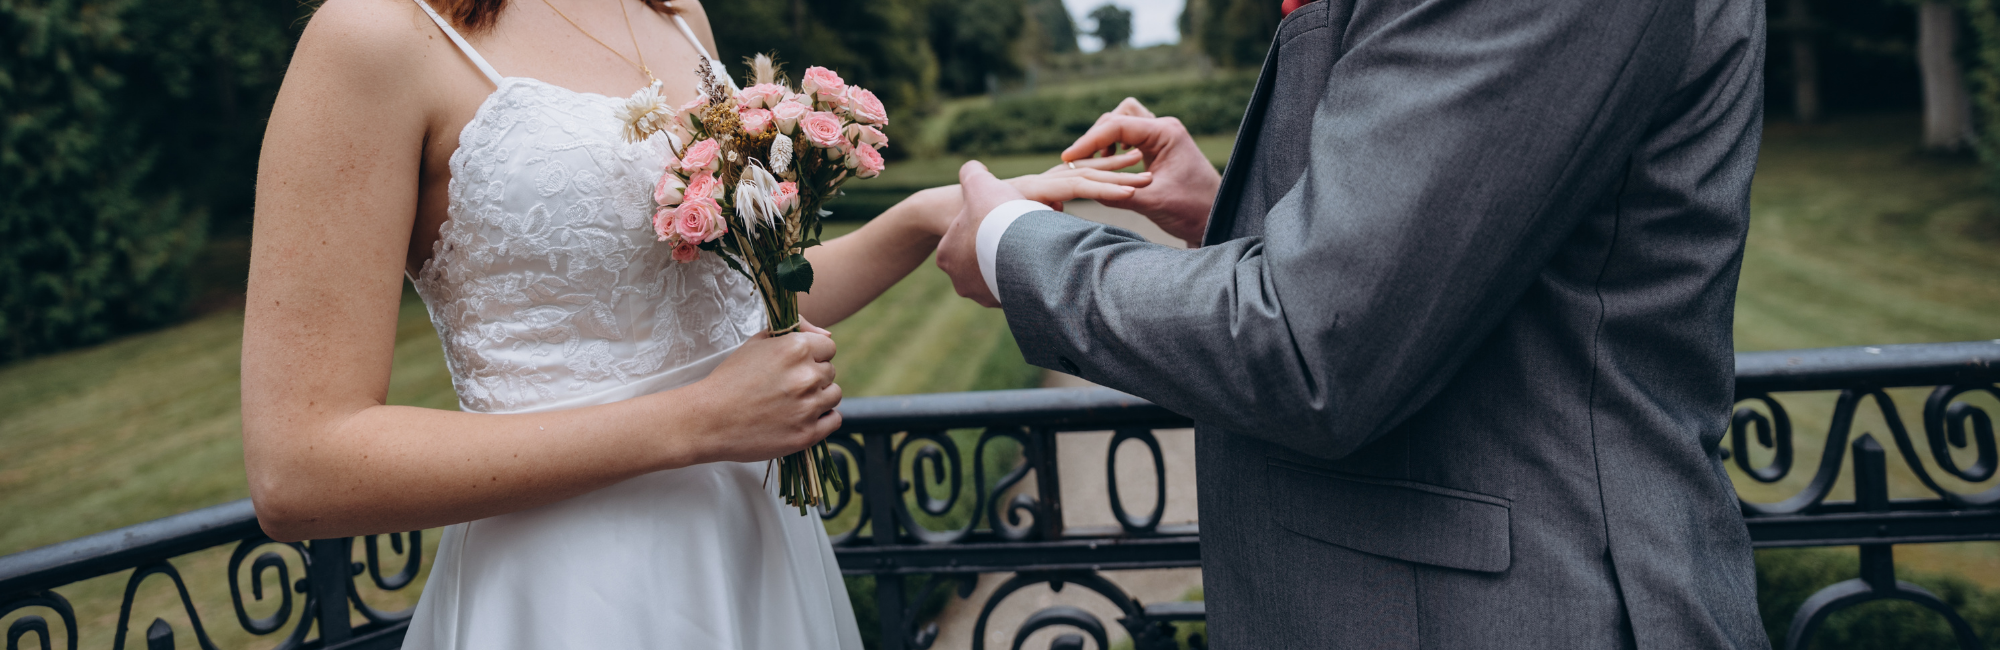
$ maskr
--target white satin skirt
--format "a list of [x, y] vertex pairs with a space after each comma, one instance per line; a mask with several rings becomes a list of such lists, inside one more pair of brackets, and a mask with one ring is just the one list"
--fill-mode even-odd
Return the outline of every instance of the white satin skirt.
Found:
[[[785, 505], [764, 482], [766, 463], [713, 463], [644, 475], [582, 496], [537, 508], [446, 527], [404, 643], [405, 650], [439, 650], [679, 648], [750, 650], [862, 650], [856, 622], [828, 538], [818, 517]], [[586, 401], [602, 403], [686, 383], [686, 377], [663, 379]], [[587, 400], [568, 400], [545, 410], [572, 408]]]

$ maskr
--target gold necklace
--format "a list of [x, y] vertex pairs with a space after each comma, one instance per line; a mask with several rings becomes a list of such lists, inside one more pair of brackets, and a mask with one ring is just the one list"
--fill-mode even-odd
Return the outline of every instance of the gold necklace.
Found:
[[546, 5], [581, 33], [629, 64], [633, 65], [647, 78], [649, 83], [658, 84], [659, 80], [651, 72], [644, 62], [643, 51], [639, 46], [629, 18], [629, 11], [625, 8], [625, 0], [617, 0], [639, 61], [635, 62], [590, 33], [565, 14], [548, 0], [543, 0]]

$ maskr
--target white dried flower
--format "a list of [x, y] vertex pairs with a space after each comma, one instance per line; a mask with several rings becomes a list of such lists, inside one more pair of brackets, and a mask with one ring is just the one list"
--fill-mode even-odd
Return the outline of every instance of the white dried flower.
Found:
[[625, 101], [618, 111], [618, 118], [622, 126], [622, 134], [628, 142], [640, 142], [672, 125], [674, 121], [675, 111], [659, 93], [659, 87], [657, 83], [641, 89]]
[[754, 83], [759, 85], [775, 83], [776, 72], [774, 63], [770, 57], [761, 53], [755, 56], [752, 65]]
[[782, 190], [777, 179], [762, 168], [753, 164], [745, 167], [735, 193], [735, 208], [744, 225], [746, 235], [754, 237], [759, 226], [775, 229], [783, 214], [778, 202], [778, 197]]
[[781, 174], [787, 173], [790, 168], [794, 152], [792, 139], [782, 133], [777, 133], [774, 138], [769, 155], [769, 161], [772, 171]]

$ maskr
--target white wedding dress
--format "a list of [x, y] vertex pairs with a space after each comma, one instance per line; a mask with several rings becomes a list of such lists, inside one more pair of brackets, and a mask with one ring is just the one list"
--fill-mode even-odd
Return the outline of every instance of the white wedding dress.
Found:
[[[528, 78], [503, 78], [422, 0], [415, 0], [497, 87], [463, 130], [450, 162], [448, 219], [432, 258], [413, 279], [439, 334], [463, 410], [488, 413], [551, 411], [606, 403], [683, 386], [701, 379], [765, 323], [751, 285], [710, 254], [691, 264], [674, 264], [650, 226], [650, 191], [662, 170], [662, 151], [652, 143], [624, 143], [615, 113], [622, 99], [572, 91]], [[410, 649], [668, 648], [801, 650], [862, 648], [851, 607], [821, 520], [785, 506], [764, 483], [764, 463], [713, 463], [650, 474], [560, 503], [446, 527], [403, 647]]]

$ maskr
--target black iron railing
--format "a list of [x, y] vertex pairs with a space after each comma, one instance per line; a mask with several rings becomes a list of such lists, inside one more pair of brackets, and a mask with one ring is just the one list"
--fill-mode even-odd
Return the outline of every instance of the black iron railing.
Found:
[[[982, 649], [995, 607], [1026, 586], [1079, 587], [1104, 597], [1121, 613], [1116, 621], [1142, 650], [1173, 646], [1173, 622], [1201, 620], [1201, 602], [1142, 603], [1101, 573], [1110, 570], [1200, 566], [1198, 526], [1163, 522], [1168, 488], [1193, 478], [1169, 475], [1155, 430], [1190, 426], [1186, 419], [1137, 398], [1104, 389], [1047, 389], [853, 399], [843, 405], [846, 427], [832, 439], [852, 486], [822, 511], [844, 573], [877, 576], [876, 599], [883, 650], [930, 648], [939, 628], [919, 616], [921, 605], [945, 589], [969, 596], [980, 574], [1011, 573], [981, 604], [971, 644]], [[1992, 416], [1964, 397], [1976, 392], [2000, 399], [2000, 341], [1738, 354], [1738, 403], [1729, 440], [1730, 459], [1751, 482], [1779, 483], [1791, 476], [1799, 444], [1786, 403], [1796, 394], [1836, 391], [1814, 475], [1801, 491], [1777, 502], [1743, 502], [1744, 515], [1757, 546], [1860, 546], [1861, 576], [1820, 590], [1797, 611], [1786, 645], [1803, 649], [1819, 624], [1837, 610], [1880, 598], [1912, 601], [1943, 613], [1965, 648], [1981, 647], [1971, 627], [1950, 606], [1919, 587], [1894, 579], [1892, 545], [2000, 539], [2000, 447], [1994, 439]], [[60, 591], [83, 580], [128, 572], [113, 647], [127, 647], [139, 584], [160, 575], [175, 585], [191, 629], [181, 630], [156, 617], [142, 633], [148, 648], [177, 648], [176, 634], [190, 634], [196, 647], [212, 647], [200, 613], [172, 561], [195, 551], [234, 546], [226, 570], [236, 622], [250, 634], [281, 636], [285, 648], [389, 648], [399, 646], [409, 613], [377, 611], [362, 596], [362, 575], [382, 592], [408, 588], [421, 566], [421, 533], [281, 544], [263, 537], [248, 501], [238, 501], [0, 558], [0, 622], [7, 622], [7, 650], [32, 639], [44, 647], [78, 647], [79, 617]], [[1115, 527], [1065, 526], [1056, 440], [1067, 433], [1112, 431], [1105, 468]], [[1086, 637], [1107, 649], [1106, 622], [1079, 608], [1054, 605], [1030, 616], [1013, 632], [1015, 641], [1044, 628], [1064, 628], [1052, 645], [1081, 648]], [[1119, 489], [1118, 449], [1125, 444], [1142, 445], [1153, 464], [1153, 506], [1144, 512], [1129, 511]], [[1855, 436], [1856, 418], [1866, 408], [1877, 410], [1897, 454], [1929, 495], [1919, 499], [1890, 499], [1887, 452], [1872, 432]], [[1932, 388], [1921, 408], [1922, 450], [1887, 391], [1913, 387]], [[1847, 454], [1853, 453], [1854, 501], [1828, 501]], [[913, 591], [900, 576], [927, 575]]]

